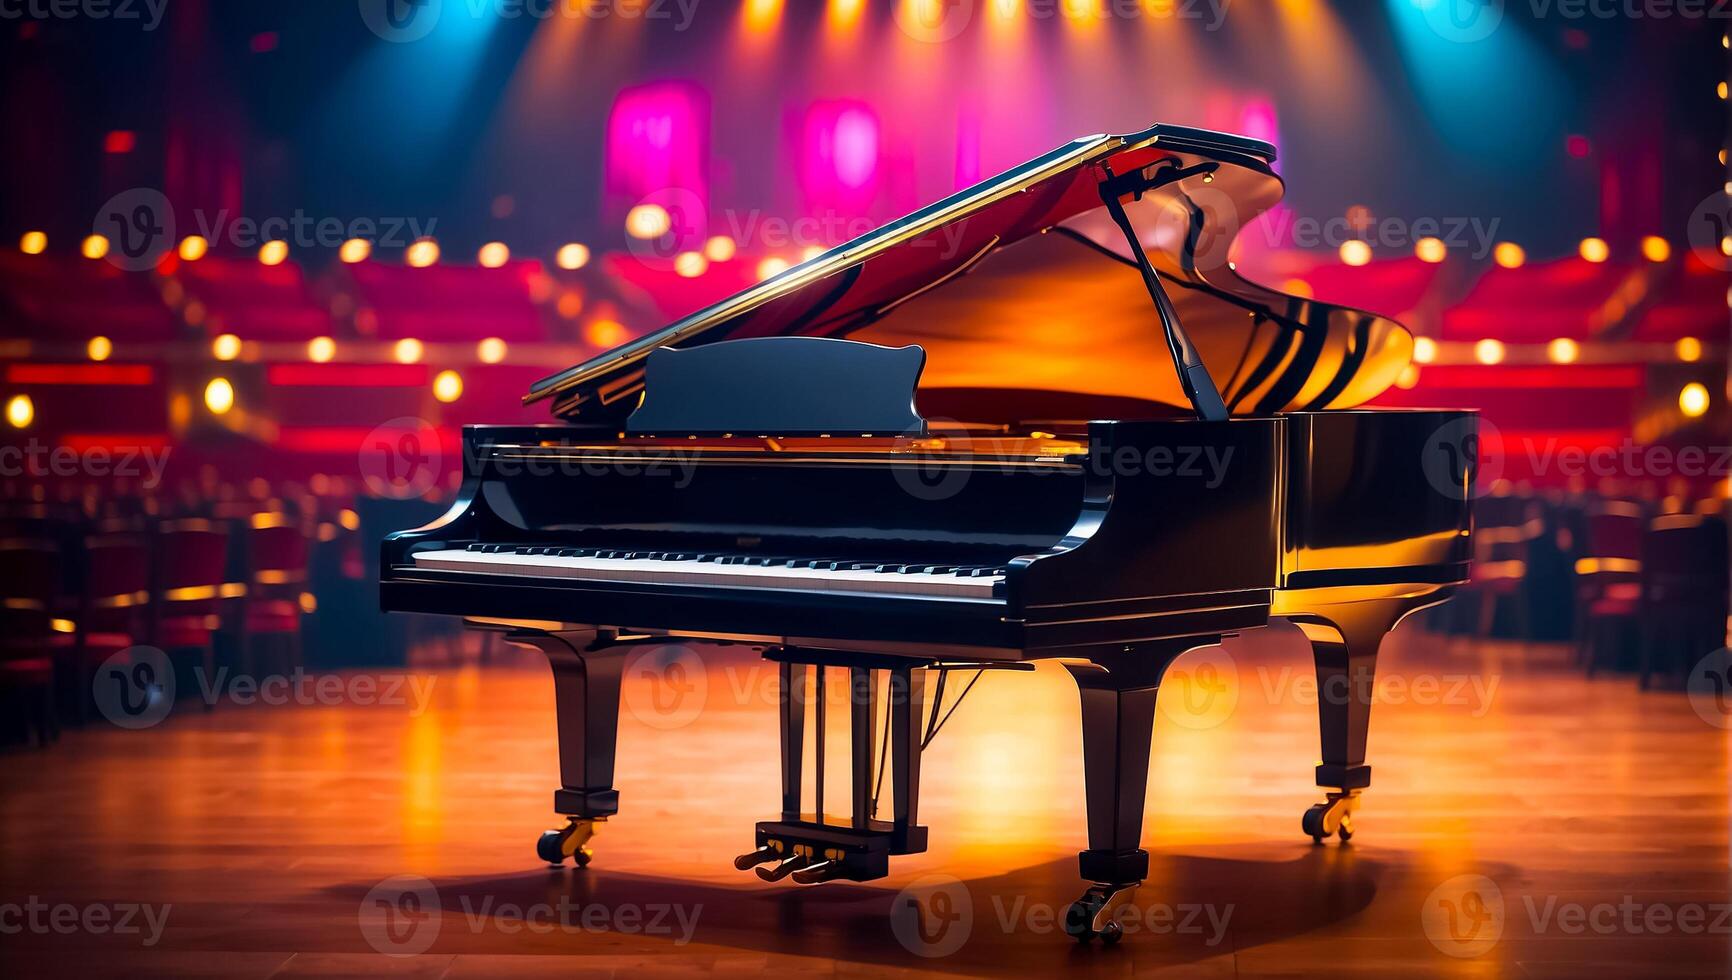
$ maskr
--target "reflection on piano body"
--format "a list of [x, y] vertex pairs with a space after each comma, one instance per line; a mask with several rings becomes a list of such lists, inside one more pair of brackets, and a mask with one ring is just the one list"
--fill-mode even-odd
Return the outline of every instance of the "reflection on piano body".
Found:
[[[1284, 616], [1311, 640], [1321, 689], [1353, 692], [1320, 700], [1321, 759], [1314, 776], [1327, 797], [1304, 815], [1305, 834], [1346, 838], [1371, 769], [1365, 763], [1370, 684], [1380, 639], [1406, 614], [1440, 601], [1467, 576], [1474, 415], [1464, 412], [1360, 409], [1407, 365], [1412, 339], [1399, 324], [1377, 315], [1276, 293], [1238, 277], [1227, 257], [1232, 238], [1281, 196], [1268, 144], [1202, 130], [1157, 126], [1139, 134], [1084, 138], [830, 251], [640, 340], [536, 383], [525, 400], [550, 404], [556, 424], [466, 429], [463, 490], [444, 518], [384, 541], [381, 588], [385, 609], [469, 616], [549, 655], [558, 695], [561, 784], [554, 807], [569, 823], [542, 836], [541, 857], [586, 863], [595, 822], [618, 812], [612, 763], [622, 658], [636, 644], [685, 639], [748, 643], [779, 666], [783, 790], [779, 819], [761, 822], [739, 868], [803, 883], [884, 876], [890, 856], [925, 849], [918, 809], [921, 746], [937, 732], [951, 672], [1025, 669], [1031, 659], [1061, 658], [1081, 692], [1089, 846], [1079, 857], [1088, 888], [1066, 917], [1072, 936], [1117, 940], [1111, 913], [1146, 875], [1148, 856], [1139, 846], [1157, 685], [1177, 656]], [[849, 685], [848, 808], [823, 800], [825, 740], [807, 737], [808, 705], [823, 726], [826, 684]]]

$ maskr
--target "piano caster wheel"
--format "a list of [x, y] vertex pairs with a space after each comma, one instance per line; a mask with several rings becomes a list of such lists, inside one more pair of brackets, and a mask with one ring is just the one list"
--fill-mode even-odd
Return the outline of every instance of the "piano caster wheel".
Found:
[[564, 829], [544, 831], [537, 842], [537, 855], [550, 865], [562, 866], [567, 858], [571, 859], [574, 865], [579, 868], [587, 867], [591, 861], [594, 850], [585, 846], [594, 835], [596, 820], [573, 817]]
[[1336, 836], [1344, 843], [1353, 837], [1353, 824], [1352, 815], [1357, 803], [1358, 791], [1349, 791], [1338, 793], [1330, 793], [1326, 802], [1313, 805], [1305, 812], [1302, 822], [1303, 831], [1314, 839], [1314, 843], [1322, 843], [1328, 836]]
[[1111, 919], [1114, 911], [1120, 906], [1129, 902], [1140, 883], [1124, 885], [1095, 884], [1067, 909], [1064, 925], [1065, 932], [1079, 943], [1085, 944], [1098, 937], [1104, 945], [1116, 945], [1123, 937], [1122, 925]]

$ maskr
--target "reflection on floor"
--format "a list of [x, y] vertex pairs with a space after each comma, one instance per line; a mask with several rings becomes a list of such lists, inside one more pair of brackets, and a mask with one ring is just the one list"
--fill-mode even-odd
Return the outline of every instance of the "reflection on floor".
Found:
[[0, 967], [8, 976], [95, 970], [143, 975], [323, 975], [382, 972], [431, 976], [804, 972], [1188, 974], [1720, 975], [1730, 968], [1727, 735], [1681, 691], [1639, 693], [1627, 678], [1582, 679], [1555, 650], [1458, 645], [1403, 627], [1386, 648], [1370, 749], [1376, 775], [1350, 844], [1315, 846], [1299, 830], [1317, 748], [1309, 656], [1298, 632], [1280, 626], [1180, 661], [1162, 692], [1144, 840], [1155, 859], [1116, 948], [1074, 947], [1053, 920], [1080, 891], [1074, 855], [1084, 842], [1076, 694], [1062, 668], [986, 675], [928, 752], [923, 800], [932, 851], [894, 862], [892, 878], [866, 885], [768, 886], [728, 866], [776, 800], [775, 674], [736, 648], [694, 648], [675, 671], [654, 656], [630, 668], [621, 719], [621, 815], [604, 826], [588, 870], [547, 870], [532, 854], [556, 781], [551, 687], [542, 666], [514, 658], [424, 671], [287, 690], [289, 704], [237, 706], [230, 688], [212, 712], [184, 699], [161, 725], [140, 732], [100, 726], [70, 733], [51, 750], [8, 754], [0, 815]]

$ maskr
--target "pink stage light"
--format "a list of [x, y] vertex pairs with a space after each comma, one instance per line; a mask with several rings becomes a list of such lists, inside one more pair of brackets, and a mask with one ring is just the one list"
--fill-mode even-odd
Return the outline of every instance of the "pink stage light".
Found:
[[672, 221], [664, 242], [656, 243], [656, 253], [667, 251], [667, 257], [700, 247], [707, 236], [710, 105], [706, 91], [693, 83], [668, 81], [648, 84], [622, 90], [613, 104], [607, 126], [605, 212], [621, 223], [629, 210], [641, 204], [657, 204], [667, 211]]
[[802, 191], [810, 212], [834, 211], [852, 215], [866, 212], [877, 195], [881, 155], [881, 126], [877, 114], [865, 103], [850, 101], [827, 101], [813, 104], [805, 115], [799, 153]]

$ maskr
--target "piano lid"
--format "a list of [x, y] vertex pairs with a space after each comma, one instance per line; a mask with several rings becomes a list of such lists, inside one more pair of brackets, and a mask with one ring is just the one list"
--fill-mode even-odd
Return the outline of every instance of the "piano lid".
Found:
[[1357, 406], [1388, 388], [1411, 358], [1412, 338], [1401, 325], [1385, 317], [1279, 293], [1241, 278], [1228, 261], [1229, 247], [1240, 231], [1279, 201], [1284, 185], [1271, 169], [1274, 147], [1258, 140], [1190, 128], [1158, 125], [1137, 134], [1081, 138], [855, 239], [653, 333], [533, 384], [524, 402], [552, 399], [556, 416], [616, 425], [638, 404], [648, 352], [747, 337], [794, 335], [844, 337], [888, 346], [921, 345], [928, 353], [921, 403], [964, 406], [969, 421], [1011, 424], [1035, 416], [1031, 401], [1081, 419], [1137, 411], [1161, 415], [1188, 408], [1158, 317], [1123, 237], [1102, 204], [1101, 183], [1111, 175], [1142, 174], [1143, 191], [1120, 198], [1147, 255], [1160, 273], [1179, 316], [1233, 415]]

